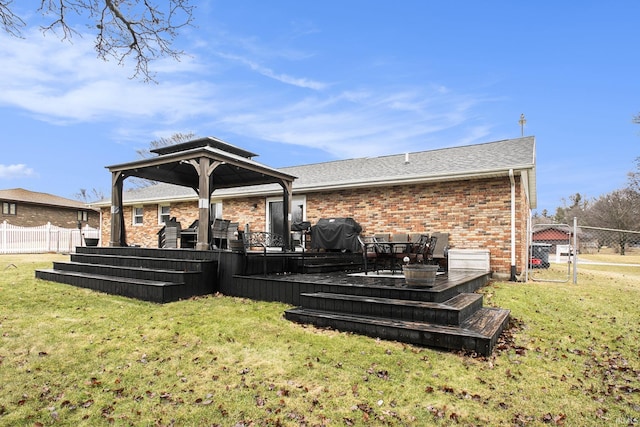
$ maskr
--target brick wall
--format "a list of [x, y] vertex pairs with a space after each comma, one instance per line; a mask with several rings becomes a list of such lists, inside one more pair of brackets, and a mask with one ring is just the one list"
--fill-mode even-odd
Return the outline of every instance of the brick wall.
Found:
[[[511, 214], [510, 181], [508, 177], [403, 186], [379, 187], [306, 194], [306, 219], [313, 224], [322, 218], [341, 217], [352, 217], [362, 226], [364, 235], [379, 233], [447, 232], [450, 236], [449, 241], [451, 247], [470, 249], [489, 249], [491, 256], [491, 267], [493, 271], [508, 274], [511, 266]], [[225, 200], [223, 204], [223, 217], [239, 224], [240, 229], [247, 223], [252, 230], [265, 230], [265, 198], [246, 198]], [[144, 226], [132, 226], [132, 207], [125, 207], [124, 212], [128, 243], [157, 248], [158, 218], [157, 205], [144, 206]], [[528, 205], [518, 177], [516, 177], [516, 264], [518, 271], [522, 270], [527, 256], [526, 239], [526, 227], [528, 215]], [[171, 213], [185, 228], [198, 217], [197, 201], [171, 205]], [[108, 245], [110, 230], [110, 213], [103, 209], [103, 242]]]
[[[448, 232], [450, 236], [449, 241], [451, 247], [470, 249], [489, 249], [491, 254], [491, 266], [493, 271], [509, 273], [511, 262], [510, 243], [511, 237], [510, 184], [509, 177], [493, 179], [352, 190], [307, 195], [307, 218], [313, 225], [319, 218], [342, 217], [352, 217], [362, 226], [364, 235], [379, 233]], [[525, 199], [518, 180], [516, 187], [516, 233], [517, 251], [516, 264], [520, 270], [526, 257], [526, 218]]]
[[[4, 215], [0, 209], [0, 222], [7, 221], [10, 225], [25, 227], [33, 227], [45, 225], [49, 223], [56, 226], [64, 228], [77, 228], [78, 216], [78, 209], [74, 208], [67, 208], [30, 204], [22, 202], [16, 202], [16, 215]], [[82, 221], [83, 226], [88, 223], [90, 227], [97, 228], [99, 225], [99, 213], [95, 211], [87, 210], [88, 216], [88, 222]]]

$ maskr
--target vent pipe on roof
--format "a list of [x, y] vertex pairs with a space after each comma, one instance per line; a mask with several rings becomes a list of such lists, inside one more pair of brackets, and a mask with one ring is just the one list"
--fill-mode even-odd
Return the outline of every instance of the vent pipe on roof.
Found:
[[407, 164], [409, 163], [409, 153], [405, 153], [405, 159], [404, 163]]

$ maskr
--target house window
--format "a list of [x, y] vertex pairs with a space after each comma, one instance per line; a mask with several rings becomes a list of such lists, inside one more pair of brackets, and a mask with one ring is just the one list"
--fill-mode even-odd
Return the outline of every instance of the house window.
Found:
[[159, 222], [159, 224], [165, 224], [170, 221], [170, 207], [169, 205], [161, 206], [161, 204], [158, 208]]
[[3, 202], [2, 207], [2, 213], [5, 215], [16, 215], [16, 203], [7, 202]]
[[133, 225], [142, 225], [143, 223], [143, 207], [134, 207], [133, 210]]
[[84, 221], [84, 222], [88, 221], [88, 212], [86, 211], [78, 211], [77, 216], [78, 221]]

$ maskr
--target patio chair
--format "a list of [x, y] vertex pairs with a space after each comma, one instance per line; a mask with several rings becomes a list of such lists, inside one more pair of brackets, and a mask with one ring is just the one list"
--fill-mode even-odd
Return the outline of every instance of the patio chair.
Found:
[[157, 234], [158, 236], [158, 248], [178, 248], [181, 235], [181, 224], [178, 220], [177, 222], [175, 217], [171, 217], [165, 224], [162, 229], [159, 230]]
[[435, 248], [437, 247], [438, 241], [438, 237], [433, 233], [430, 238], [427, 245], [422, 255], [424, 264], [433, 264], [434, 260], [433, 256]]
[[391, 240], [394, 244], [392, 247], [391, 265], [390, 268], [393, 274], [397, 268], [398, 269], [402, 270], [402, 266], [404, 262], [405, 257], [408, 257], [411, 252], [411, 245], [408, 234], [404, 233], [394, 233], [391, 238]]
[[[228, 243], [229, 241], [238, 239], [238, 231], [239, 223], [237, 222], [229, 222], [227, 230], [227, 237]], [[228, 245], [229, 247], [229, 242]]]
[[211, 249], [222, 249], [227, 247], [228, 237], [228, 229], [230, 221], [216, 218], [213, 221], [211, 225], [211, 241], [210, 245]]
[[425, 253], [429, 248], [431, 240], [429, 234], [418, 234], [413, 236], [412, 237], [411, 249], [408, 255], [410, 259], [410, 263], [420, 263], [424, 262], [425, 258]]
[[378, 251], [376, 239], [374, 236], [367, 236], [363, 237], [358, 235], [357, 237], [362, 249], [362, 251], [365, 274], [368, 274], [369, 265], [373, 265], [372, 270], [378, 273], [379, 269], [378, 264], [379, 257], [378, 256]]
[[433, 249], [431, 258], [434, 263], [440, 264], [440, 262], [445, 261], [448, 255], [449, 243], [449, 233], [444, 233], [436, 232], [431, 235], [437, 237], [437, 241]]

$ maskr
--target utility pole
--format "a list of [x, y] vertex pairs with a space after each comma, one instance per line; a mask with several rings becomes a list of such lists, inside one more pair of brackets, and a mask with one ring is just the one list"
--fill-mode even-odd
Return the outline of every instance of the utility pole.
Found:
[[524, 136], [524, 127], [526, 123], [525, 115], [523, 114], [520, 115], [520, 119], [518, 122], [521, 128], [521, 136]]

